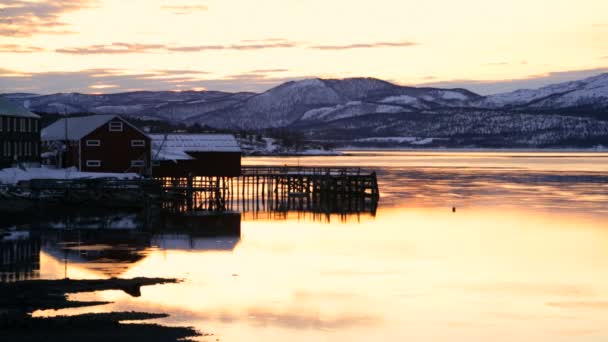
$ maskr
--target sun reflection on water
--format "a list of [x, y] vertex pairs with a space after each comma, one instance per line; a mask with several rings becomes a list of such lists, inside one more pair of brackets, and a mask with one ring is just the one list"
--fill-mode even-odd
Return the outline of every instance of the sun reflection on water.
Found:
[[[574, 156], [571, 164], [567, 158], [536, 158], [532, 169], [526, 162], [530, 154], [515, 157], [491, 156], [493, 164], [502, 159], [504, 167], [483, 168], [478, 165], [491, 163], [479, 156], [456, 156], [454, 164], [435, 168], [412, 164], [407, 154], [389, 153], [378, 157], [359, 156], [361, 164], [377, 168], [382, 197], [377, 215], [328, 222], [294, 214], [281, 218], [243, 216], [240, 238], [212, 237], [193, 240], [183, 236], [162, 234], [153, 237], [149, 245], [135, 251], [142, 256], [119, 266], [119, 277], [176, 277], [184, 280], [181, 284], [146, 287], [138, 299], [116, 291], [77, 295], [74, 299], [107, 300], [116, 302], [85, 311], [131, 310], [168, 313], [172, 316], [159, 322], [193, 326], [223, 341], [259, 340], [278, 341], [366, 341], [375, 339], [421, 341], [605, 341], [608, 337], [608, 273], [608, 192], [607, 155]], [[47, 244], [41, 253], [41, 277], [61, 278], [66, 266]], [[70, 260], [66, 269], [71, 278], [104, 278], [104, 268], [93, 262]], [[299, 162], [315, 165], [337, 160], [333, 157], [312, 157]], [[36, 313], [42, 315], [77, 313], [79, 309]], [[437, 155], [413, 157], [437, 164]], [[450, 156], [441, 154], [441, 164], [449, 163]], [[272, 158], [245, 160], [269, 163]]]

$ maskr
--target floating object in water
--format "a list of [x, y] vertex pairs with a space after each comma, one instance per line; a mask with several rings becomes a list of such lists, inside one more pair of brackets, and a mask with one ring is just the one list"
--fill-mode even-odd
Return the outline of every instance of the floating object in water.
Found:
[[452, 212], [455, 213], [456, 211], [456, 207], [452, 207]]

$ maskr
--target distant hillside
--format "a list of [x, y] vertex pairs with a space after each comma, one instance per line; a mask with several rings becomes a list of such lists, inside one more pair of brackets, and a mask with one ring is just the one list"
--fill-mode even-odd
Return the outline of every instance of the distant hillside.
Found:
[[37, 113], [74, 114], [78, 113], [117, 114], [149, 120], [157, 120], [188, 125], [198, 124], [218, 129], [239, 130], [260, 130], [282, 128], [298, 131], [311, 139], [336, 142], [342, 145], [409, 146], [413, 147], [428, 146], [553, 147], [567, 146], [588, 147], [608, 144], [606, 125], [608, 121], [608, 73], [582, 80], [552, 85], [534, 90], [523, 90], [484, 97], [464, 89], [451, 89], [404, 87], [373, 78], [354, 78], [339, 80], [311, 79], [284, 83], [263, 93], [232, 93], [212, 91], [164, 92], [136, 92], [101, 95], [77, 94], [61, 94], [43, 95], [18, 93], [5, 96]]

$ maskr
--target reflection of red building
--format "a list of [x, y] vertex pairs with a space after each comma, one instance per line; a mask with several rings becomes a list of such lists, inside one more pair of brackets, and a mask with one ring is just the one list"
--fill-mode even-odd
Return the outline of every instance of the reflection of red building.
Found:
[[117, 173], [132, 172], [145, 173], [149, 170], [151, 142], [149, 137], [143, 132], [119, 116], [111, 115], [97, 115], [84, 117], [61, 119], [42, 130], [42, 141], [49, 149], [60, 151], [67, 141], [68, 148], [61, 156], [60, 167], [67, 167], [76, 166], [80, 171], [95, 172], [113, 172]]
[[234, 136], [226, 134], [151, 134], [152, 146], [152, 174], [156, 177], [186, 177], [190, 174], [194, 176], [225, 177], [233, 177], [240, 176], [241, 170], [241, 150]]

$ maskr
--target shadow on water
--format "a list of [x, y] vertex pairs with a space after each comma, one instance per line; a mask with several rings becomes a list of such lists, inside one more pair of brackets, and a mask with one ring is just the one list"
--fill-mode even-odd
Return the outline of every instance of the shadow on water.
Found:
[[5, 221], [0, 229], [0, 282], [11, 282], [29, 279], [36, 279], [40, 277], [40, 254], [44, 253], [67, 266], [64, 274], [54, 276], [68, 278], [67, 264], [78, 264], [105, 277], [121, 277], [132, 265], [145, 258], [150, 251], [161, 249], [177, 249], [204, 251], [231, 250], [239, 243], [241, 234], [241, 213], [191, 213], [179, 215], [162, 215], [152, 222], [144, 218], [140, 212], [102, 212], [95, 214], [54, 215], [46, 219], [35, 217], [28, 222], [22, 218], [18, 220]]

